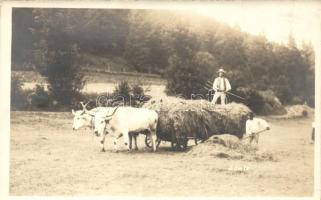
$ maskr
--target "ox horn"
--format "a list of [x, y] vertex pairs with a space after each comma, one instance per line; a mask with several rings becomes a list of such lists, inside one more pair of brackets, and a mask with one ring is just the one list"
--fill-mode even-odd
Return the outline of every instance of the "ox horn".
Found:
[[90, 101], [85, 104], [82, 102], [79, 103], [82, 105], [83, 109], [83, 113], [90, 114], [88, 115], [95, 116], [89, 112], [91, 111], [88, 111], [86, 107], [90, 102]]
[[113, 116], [119, 107], [120, 106], [116, 107], [116, 108], [111, 115], [106, 116], [105, 118], [108, 118]]
[[81, 106], [82, 104], [83, 110], [87, 110], [86, 107], [89, 103], [88, 101], [85, 105], [83, 102], [80, 102]]

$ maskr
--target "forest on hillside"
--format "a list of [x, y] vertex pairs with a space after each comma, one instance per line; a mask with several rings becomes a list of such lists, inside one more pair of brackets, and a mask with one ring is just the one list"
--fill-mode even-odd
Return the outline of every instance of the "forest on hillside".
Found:
[[[104, 58], [121, 58], [128, 71], [161, 74], [168, 82], [167, 88], [168, 94], [177, 94], [204, 93], [203, 85], [208, 81], [212, 81], [221, 66], [225, 69], [230, 80], [233, 88], [249, 88], [261, 91], [271, 90], [284, 104], [297, 100], [314, 105], [314, 53], [311, 44], [305, 43], [299, 47], [293, 37], [289, 35], [288, 44], [279, 44], [268, 41], [264, 35], [254, 36], [241, 31], [238, 27], [232, 27], [209, 18], [195, 14], [185, 15], [183, 11], [165, 10], [134, 10], [112, 9], [54, 9], [14, 8], [13, 13], [12, 52], [12, 70], [36, 70], [45, 76], [49, 76], [53, 71], [59, 71], [57, 66], [65, 66], [74, 65], [76, 70], [82, 67], [90, 67], [89, 61], [80, 56], [85, 55], [91, 55]], [[81, 75], [75, 82], [81, 84]], [[63, 72], [65, 68], [61, 68], [62, 74], [69, 74]], [[72, 83], [70, 87], [75, 87]]]

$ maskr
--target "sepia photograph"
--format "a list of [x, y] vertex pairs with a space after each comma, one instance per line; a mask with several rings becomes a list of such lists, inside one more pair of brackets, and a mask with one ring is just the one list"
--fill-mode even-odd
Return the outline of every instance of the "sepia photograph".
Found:
[[321, 1], [285, 1], [179, 2], [128, 2], [123, 4], [110, 1], [97, 3], [29, 2], [3, 2], [2, 17], [2, 67], [9, 71], [10, 125], [7, 132], [9, 157], [8, 186], [8, 196], [47, 196], [166, 197], [295, 197], [320, 198], [320, 160], [315, 159], [320, 151], [319, 123], [317, 88], [317, 54], [320, 47], [320, 27]]

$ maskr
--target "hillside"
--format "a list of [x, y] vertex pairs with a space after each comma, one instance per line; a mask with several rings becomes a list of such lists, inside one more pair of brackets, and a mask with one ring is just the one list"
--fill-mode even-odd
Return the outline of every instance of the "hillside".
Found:
[[[133, 71], [123, 58], [110, 56], [111, 57], [105, 57], [89, 54], [81, 54], [79, 57], [78, 63], [82, 63], [78, 68], [85, 74], [84, 79], [86, 83], [82, 91], [84, 93], [90, 93], [99, 94], [107, 92], [112, 92], [117, 84], [125, 79], [130, 85], [138, 84], [143, 86], [143, 88], [147, 89], [147, 93], [154, 96], [164, 95], [164, 91], [166, 83], [166, 80], [161, 77], [162, 76], [156, 74], [140, 73]], [[27, 90], [34, 89], [37, 84], [44, 85], [47, 90], [47, 82], [46, 77], [43, 76], [37, 71], [31, 67], [27, 71], [15, 70], [12, 71], [12, 76], [17, 77], [23, 84], [22, 89]]]
[[[65, 68], [61, 71], [62, 75], [67, 67], [77, 65], [88, 74], [95, 73], [87, 76], [89, 81], [106, 82], [115, 82], [113, 72], [127, 72], [126, 77], [117, 77], [116, 80], [131, 77], [133, 72], [149, 74], [158, 74], [168, 81], [168, 89], [174, 94], [202, 93], [204, 83], [209, 80], [213, 80], [217, 70], [222, 67], [228, 72], [228, 76], [234, 88], [242, 87], [257, 90], [272, 90], [282, 103], [301, 99], [314, 105], [314, 52], [311, 44], [304, 44], [301, 49], [295, 44], [299, 43], [290, 34], [288, 44], [278, 44], [268, 41], [264, 34], [257, 36], [248, 34], [237, 28], [195, 13], [177, 12], [173, 10], [97, 9], [42, 9], [20, 8], [13, 11], [12, 60], [12, 70], [36, 69], [40, 71], [46, 71], [51, 66], [51, 71], [58, 71], [56, 67]], [[105, 74], [111, 74], [106, 78]]]
[[88, 53], [82, 53], [80, 54], [79, 54], [77, 63], [79, 63], [82, 69], [90, 72], [93, 71], [117, 72], [134, 72], [133, 67], [129, 64], [127, 62], [123, 57], [117, 56], [109, 56], [111, 55], [101, 56], [97, 55]]
[[[108, 57], [90, 54], [83, 53], [78, 56], [77, 64], [79, 62], [79, 69], [85, 76], [86, 83], [116, 83], [122, 80], [125, 80], [132, 84], [137, 83], [146, 84], [161, 85], [165, 85], [166, 82], [160, 75], [147, 73], [139, 73], [133, 70], [133, 67], [128, 64], [124, 58], [116, 56], [108, 56]], [[12, 76], [19, 77], [19, 80], [26, 83], [37, 83], [44, 84], [47, 82], [45, 77], [44, 77], [36, 70], [32, 67], [28, 67], [26, 71], [18, 70], [12, 70]]]

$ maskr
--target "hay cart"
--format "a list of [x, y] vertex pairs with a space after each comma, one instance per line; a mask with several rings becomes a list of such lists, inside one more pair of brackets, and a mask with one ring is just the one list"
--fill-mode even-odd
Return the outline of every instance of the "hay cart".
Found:
[[[174, 150], [184, 150], [186, 149], [188, 145], [188, 141], [191, 139], [193, 139], [196, 145], [198, 144], [198, 139], [194, 136], [189, 137], [186, 135], [184, 135], [176, 137], [170, 136], [167, 134], [163, 134], [159, 135], [158, 133], [156, 143], [157, 148], [158, 148], [161, 142], [171, 142], [171, 148]], [[150, 148], [152, 147], [152, 143], [150, 138], [147, 135], [145, 138], [145, 145]]]
[[[206, 100], [185, 100], [180, 98], [170, 97], [163, 97], [158, 99], [156, 98], [146, 103], [143, 107], [154, 110], [158, 113], [158, 121], [156, 133], [159, 141], [157, 143], [161, 141], [167, 141], [171, 143], [173, 149], [186, 149], [189, 140], [194, 138], [196, 145], [198, 140], [204, 141], [214, 134], [224, 133], [225, 132], [239, 136], [244, 132], [246, 119], [251, 110], [246, 106], [244, 104], [232, 103], [224, 105], [214, 105], [210, 102]], [[146, 138], [146, 145], [150, 146], [149, 138]]]
[[[158, 148], [161, 142], [170, 142], [171, 144], [172, 150], [185, 150], [187, 147], [189, 139], [190, 140], [194, 140], [196, 146], [198, 143], [199, 137], [196, 137], [199, 135], [195, 134], [190, 134], [182, 133], [176, 130], [175, 133], [171, 133], [157, 132], [157, 134], [156, 147]], [[146, 146], [150, 148], [152, 147], [152, 143], [151, 139], [147, 136], [145, 138], [145, 142]]]

